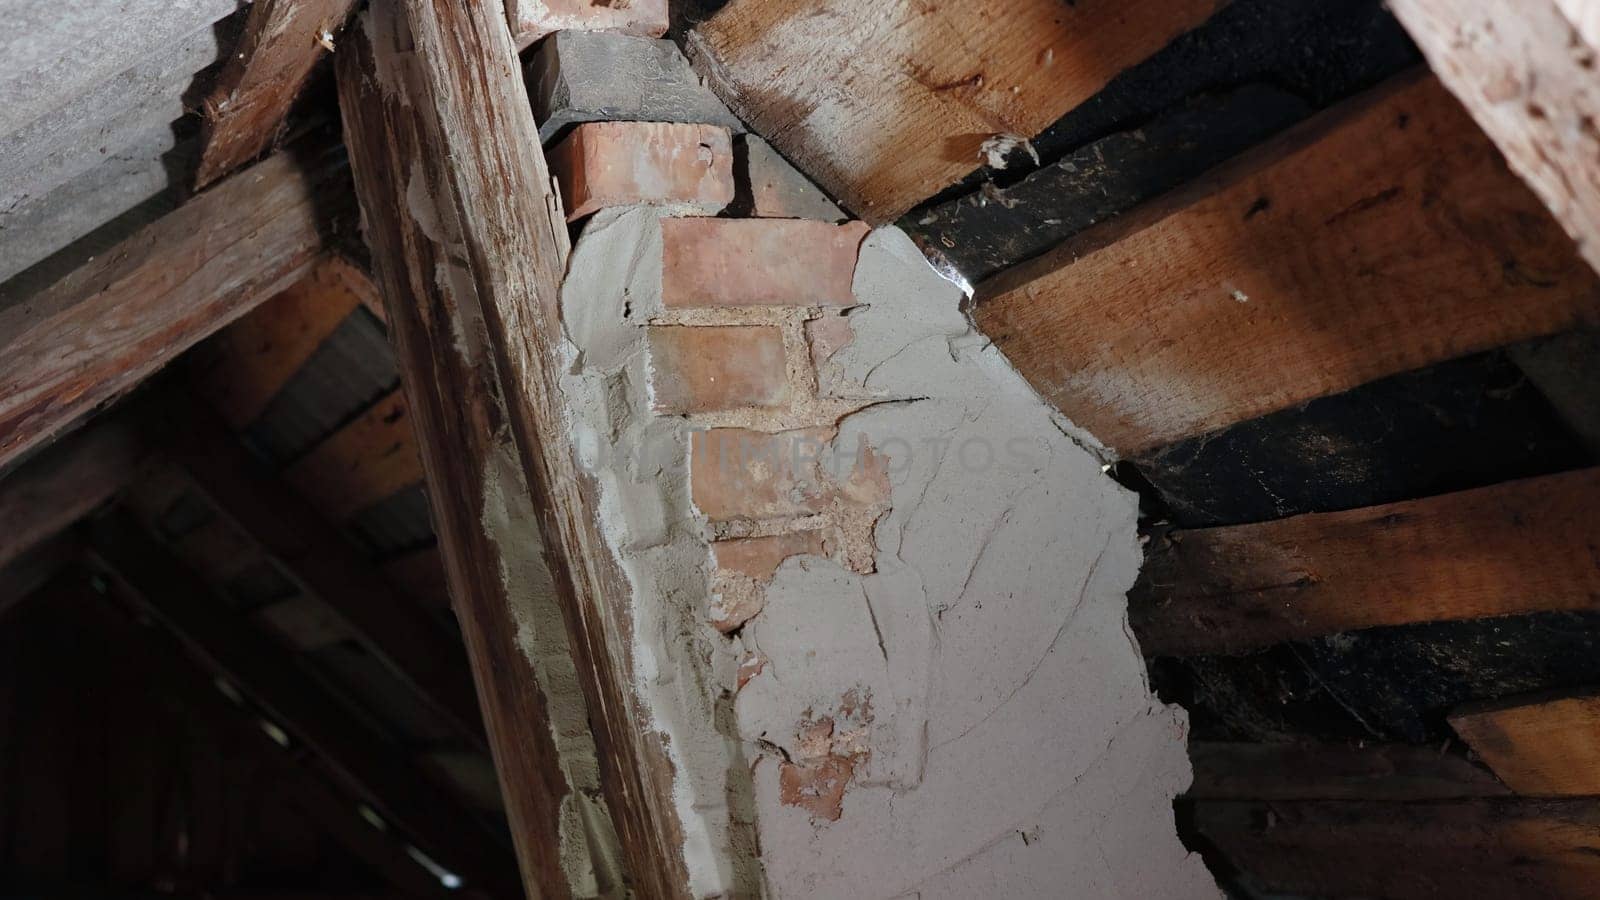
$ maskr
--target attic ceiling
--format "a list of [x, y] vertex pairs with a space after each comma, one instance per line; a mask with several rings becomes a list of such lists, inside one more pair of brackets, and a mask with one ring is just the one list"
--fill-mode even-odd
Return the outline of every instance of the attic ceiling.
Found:
[[[95, 671], [71, 673], [72, 690], [92, 695], [96, 681], [146, 677], [162, 685], [143, 716], [195, 716], [191, 740], [146, 748], [163, 759], [243, 758], [263, 773], [254, 794], [228, 783], [215, 802], [263, 821], [263, 871], [356, 890], [433, 887], [440, 874], [503, 885], [515, 861], [449, 598], [418, 453], [381, 303], [362, 268], [350, 210], [322, 200], [350, 193], [331, 129], [338, 112], [319, 73], [261, 162], [195, 196], [203, 100], [246, 26], [249, 4], [196, 0], [0, 0], [0, 188], [0, 325], [13, 320], [142, 231], [310, 146], [331, 176], [309, 180], [304, 259], [266, 274], [203, 331], [168, 347], [160, 365], [62, 418], [72, 423], [0, 466], [0, 522], [32, 523], [54, 498], [48, 541], [0, 556], [18, 589], [0, 595], [0, 640], [59, 640], [81, 613], [99, 647], [148, 631], [163, 654], [185, 645], [179, 666], [112, 651]], [[1483, 137], [1485, 171], [1539, 219], [1529, 246], [1551, 265], [1484, 257], [1489, 277], [1448, 293], [1511, 298], [1523, 310], [1562, 290], [1570, 299], [1520, 333], [1490, 323], [1476, 342], [1431, 341], [1421, 325], [1376, 320], [1365, 340], [1425, 349], [1284, 401], [1176, 430], [1137, 432], [1122, 417], [1098, 431], [1118, 451], [1109, 472], [1141, 498], [1141, 533], [1152, 562], [1130, 600], [1158, 692], [1189, 710], [1199, 782], [1179, 811], [1189, 839], [1239, 897], [1302, 891], [1305, 879], [1281, 860], [1315, 859], [1314, 875], [1353, 897], [1379, 884], [1397, 896], [1432, 896], [1375, 875], [1374, 846], [1400, 822], [1431, 828], [1404, 794], [1362, 793], [1350, 770], [1421, 771], [1451, 795], [1444, 828], [1489, 799], [1506, 816], [1534, 815], [1497, 781], [1452, 723], [1463, 706], [1600, 686], [1595, 597], [1565, 599], [1572, 583], [1592, 583], [1593, 527], [1530, 514], [1528, 548], [1564, 528], [1570, 580], [1522, 604], [1462, 615], [1401, 612], [1381, 621], [1304, 624], [1248, 645], [1202, 614], [1173, 614], [1171, 572], [1205, 596], [1260, 594], [1210, 582], [1182, 552], [1211, 538], [1261, 554], [1284, 545], [1242, 529], [1335, 512], [1426, 518], [1429, 502], [1496, 487], [1586, 497], [1600, 453], [1594, 274]], [[736, 0], [675, 5], [673, 36], [735, 111], [858, 218], [899, 224], [943, 273], [977, 291], [977, 321], [1070, 420], [1089, 422], [1096, 401], [1049, 374], [1111, 340], [1097, 330], [1075, 351], [1034, 298], [1057, 278], [1062, 296], [1085, 297], [1080, 260], [1162, 224], [1172, 198], [1227, 190], [1277, 152], [1404, 79], [1428, 80], [1423, 55], [1377, 0], [1199, 2], [1152, 33], [1127, 11], [1094, 19], [1095, 30], [1127, 28], [1148, 40], [1068, 85], [1050, 81], [1026, 19], [991, 32], [981, 13], [935, 51], [900, 46], [896, 28], [805, 44], [781, 4]], [[206, 597], [205, 626], [299, 673], [327, 717], [354, 723], [334, 737], [275, 708], [272, 691], [182, 636], [202, 626], [154, 602], [127, 576], [132, 554]], [[824, 129], [794, 112], [911, 61], [934, 99], [912, 116], [868, 96]], [[80, 751], [120, 721], [109, 703], [68, 740], [0, 746], [7, 761]], [[379, 795], [413, 776], [455, 814], [431, 825]], [[334, 746], [347, 739], [399, 760], [389, 782], [362, 780]], [[62, 677], [52, 661], [19, 650], [0, 688]], [[364, 810], [389, 823], [396, 840], [374, 847], [340, 828]], [[202, 853], [183, 877], [202, 884], [235, 848]], [[149, 867], [107, 868], [103, 877], [130, 887], [163, 877]], [[1117, 371], [1137, 369], [1148, 331], [1136, 321]], [[1273, 793], [1246, 777], [1282, 768], [1295, 786]], [[1032, 137], [985, 157], [983, 139], [1015, 131]], [[19, 719], [44, 732], [54, 720], [33, 706]], [[238, 478], [208, 472], [201, 458], [226, 458]], [[1253, 823], [1281, 815], [1293, 828], [1274, 836]], [[390, 631], [375, 610], [386, 603], [407, 626]], [[15, 884], [52, 886], [46, 864]], [[214, 696], [193, 691], [209, 679], [233, 686]], [[803, 75], [786, 54], [802, 53], [817, 69]], [[954, 143], [930, 139], [960, 120]], [[1271, 204], [1237, 211], [1258, 223]], [[1456, 864], [1435, 850], [1420, 866]], [[851, 3], [816, 6], [849, 17]], [[105, 776], [132, 791], [126, 771]]]

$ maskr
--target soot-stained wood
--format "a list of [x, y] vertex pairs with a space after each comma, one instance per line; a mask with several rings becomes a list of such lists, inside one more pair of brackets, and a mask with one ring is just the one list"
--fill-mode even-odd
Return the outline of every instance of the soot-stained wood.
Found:
[[1600, 281], [1573, 251], [1572, 244], [1453, 98], [1427, 73], [1411, 73], [1323, 114], [1200, 180], [979, 285], [974, 319], [1042, 395], [1115, 452], [1134, 454], [1449, 358], [1559, 331], [1600, 318]]
[[1540, 691], [1600, 684], [1600, 655], [1595, 652], [1600, 613], [1546, 613], [1490, 619], [1375, 628], [1286, 644], [1240, 657], [1157, 658], [1151, 666], [1152, 683], [1165, 701], [1182, 703], [1190, 712], [1193, 733], [1198, 740], [1279, 741], [1308, 738], [1341, 741], [1391, 741], [1438, 746], [1455, 737], [1445, 717], [1461, 704]]
[[1600, 469], [1590, 468], [1423, 499], [1340, 512], [1311, 514], [1257, 524], [1169, 532], [1154, 540], [1129, 600], [1130, 622], [1145, 652], [1151, 655], [1196, 655], [1237, 652], [1287, 641], [1378, 626], [1565, 610], [1600, 611], [1600, 516]]
[[[1171, 178], [1189, 178], [1250, 143], [1417, 64], [1421, 57], [1378, 0], [1333, 0], [1309, 5], [1278, 0], [1235, 0], [1203, 24], [1111, 81], [1103, 90], [1047, 128], [1031, 142], [1039, 161], [1020, 148], [1007, 156], [1005, 169], [981, 168], [901, 219], [899, 224], [924, 247], [939, 249], [972, 284], [1040, 253], [1089, 224], [1078, 210], [1085, 204], [1100, 210], [1094, 222], [1172, 188]], [[1104, 198], [1087, 175], [1098, 171], [1104, 180]], [[1181, 142], [1163, 146], [1168, 137], [1181, 137]]]
[[1302, 100], [1269, 86], [1249, 86], [1227, 94], [1201, 97], [1137, 129], [1111, 135], [1068, 154], [1007, 187], [990, 186], [911, 215], [900, 222], [927, 256], [941, 261], [972, 284], [1040, 254], [1077, 233], [1182, 184], [1305, 117], [1311, 110]]
[[1194, 803], [1192, 816], [1198, 833], [1226, 854], [1230, 862], [1250, 875], [1255, 888], [1294, 895], [1436, 900], [1459, 897], [1533, 898], [1577, 898], [1591, 896], [1600, 872], [1600, 802], [1594, 799], [1532, 800], [1517, 798], [1475, 798], [1411, 803], [1372, 801], [1259, 801]]
[[1457, 491], [1599, 463], [1551, 408], [1535, 386], [1499, 351], [1464, 358], [1382, 380], [1136, 456], [1132, 461], [1154, 487], [1172, 524], [1190, 528], [1257, 522], [1294, 515], [1364, 507]]
[[1195, 779], [1183, 796], [1191, 800], [1370, 800], [1407, 801], [1470, 797], [1503, 796], [1511, 792], [1488, 770], [1467, 760], [1463, 754], [1440, 753], [1439, 748], [1394, 744], [1362, 744], [1329, 743], [1263, 744], [1195, 741], [1188, 744]]

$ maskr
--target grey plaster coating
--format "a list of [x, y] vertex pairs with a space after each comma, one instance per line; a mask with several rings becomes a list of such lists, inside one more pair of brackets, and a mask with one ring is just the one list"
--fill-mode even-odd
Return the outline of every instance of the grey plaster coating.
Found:
[[[1171, 801], [1189, 782], [1184, 712], [1154, 699], [1126, 619], [1125, 595], [1140, 566], [1133, 497], [1102, 474], [1099, 458], [1077, 442], [962, 313], [962, 293], [936, 274], [901, 231], [885, 227], [867, 238], [856, 274], [855, 340], [824, 366], [823, 390], [874, 403], [842, 420], [835, 448], [854, 448], [862, 435], [889, 457], [893, 509], [876, 527], [877, 572], [862, 576], [817, 556], [788, 559], [768, 589], [766, 607], [735, 636], [723, 636], [709, 626], [706, 534], [687, 497], [687, 420], [649, 414], [642, 327], [660, 307], [660, 213], [619, 209], [595, 216], [574, 248], [562, 302], [571, 363], [563, 386], [584, 466], [598, 477], [605, 528], [632, 587], [637, 692], [672, 754], [693, 894], [704, 897], [759, 890], [772, 897], [1067, 897], [1214, 898], [1220, 894], [1204, 866], [1177, 839]], [[845, 789], [840, 817], [832, 822], [782, 802], [778, 775], [784, 759], [803, 755], [801, 722], [852, 716], [843, 699], [853, 692], [872, 705], [851, 739], [866, 751]], [[737, 664], [751, 651], [768, 662], [739, 690]]]
[[855, 447], [861, 435], [891, 458], [892, 510], [877, 526], [877, 573], [861, 577], [822, 560], [790, 559], [769, 588], [767, 608], [746, 628], [743, 640], [770, 663], [737, 697], [740, 734], [780, 743], [799, 720], [836, 710], [847, 691], [871, 694], [875, 715], [864, 741], [872, 754], [845, 793], [840, 820], [825, 823], [779, 801], [778, 760], [769, 754], [754, 768], [763, 861], [774, 897], [973, 896], [1196, 898], [1220, 895], [1206, 868], [1177, 839], [1170, 801], [1191, 779], [1185, 748], [1186, 715], [1155, 700], [1126, 620], [1126, 594], [1140, 566], [1134, 497], [1102, 474], [1100, 460], [1060, 428], [1050, 411], [961, 312], [962, 292], [938, 276], [900, 230], [882, 227], [863, 246], [855, 283], [854, 339], [826, 367], [823, 389], [891, 400], [846, 418], [835, 447]]

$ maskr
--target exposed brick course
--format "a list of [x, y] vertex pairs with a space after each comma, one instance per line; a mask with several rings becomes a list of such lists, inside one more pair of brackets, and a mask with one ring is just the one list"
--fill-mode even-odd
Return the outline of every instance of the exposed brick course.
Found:
[[549, 152], [550, 169], [558, 181], [569, 221], [574, 221], [606, 207], [641, 205], [681, 206], [685, 211], [714, 213], [730, 203], [734, 195], [731, 137], [727, 129], [715, 126], [687, 124], [625, 122], [590, 122], [580, 125]]
[[849, 306], [855, 303], [852, 287], [857, 255], [869, 228], [858, 222], [836, 225], [818, 221], [790, 219], [729, 219], [685, 218], [663, 221], [663, 268], [662, 303], [668, 308], [767, 306]]
[[649, 336], [653, 408], [659, 413], [682, 414], [720, 411], [748, 407], [779, 407], [787, 401], [789, 393], [782, 333], [773, 326], [716, 326], [712, 327], [652, 326]]

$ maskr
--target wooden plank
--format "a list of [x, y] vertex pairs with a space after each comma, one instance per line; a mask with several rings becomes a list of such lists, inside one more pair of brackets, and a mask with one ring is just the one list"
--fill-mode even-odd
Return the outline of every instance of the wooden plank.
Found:
[[1098, 92], [1111, 79], [1209, 18], [1226, 0], [1000, 0], [946, 4], [862, 3], [851, 0], [823, 0], [801, 5], [783, 0], [734, 0], [689, 35], [690, 56], [709, 83], [740, 117], [858, 216], [876, 225], [894, 220], [921, 201], [976, 169], [984, 160], [980, 147], [991, 137], [1030, 138]]
[[378, 659], [415, 690], [418, 698], [449, 720], [460, 735], [481, 747], [487, 744], [463, 649], [421, 609], [399, 599], [400, 592], [367, 563], [357, 548], [304, 500], [267, 473], [225, 426], [197, 404], [175, 404], [173, 417], [186, 425], [165, 444], [167, 452], [221, 510], [291, 572], [311, 592], [339, 612]]
[[400, 490], [423, 481], [423, 471], [405, 395], [397, 388], [305, 455], [285, 472], [284, 478], [331, 521], [340, 522]]
[[1452, 727], [1504, 783], [1519, 794], [1533, 796], [1600, 795], [1600, 694], [1588, 690], [1547, 696], [1506, 699], [1461, 707], [1447, 717]]
[[210, 668], [221, 673], [293, 737], [310, 747], [348, 784], [365, 794], [382, 814], [440, 854], [442, 862], [469, 882], [503, 896], [515, 896], [517, 882], [509, 860], [495, 850], [498, 839], [451, 793], [406, 760], [401, 750], [329, 698], [320, 682], [300, 667], [293, 654], [237, 618], [211, 597], [208, 586], [182, 567], [161, 545], [140, 531], [126, 515], [111, 514], [91, 522], [87, 539], [96, 560], [108, 569], [130, 599], [177, 633], [187, 647]]
[[1046, 399], [1113, 450], [1130, 455], [1421, 366], [1600, 319], [1600, 284], [1535, 197], [1505, 167], [1497, 151], [1435, 79], [1415, 73], [1323, 114], [1185, 188], [1077, 236], [1047, 255], [979, 285], [975, 320]]
[[1600, 130], [1594, 126], [1600, 111], [1600, 82], [1594, 75], [1600, 47], [1600, 8], [1585, 0], [1392, 0], [1388, 5], [1419, 46], [1435, 72], [1503, 152], [1511, 168], [1523, 178], [1566, 229], [1591, 267], [1600, 272], [1600, 166]]
[[1600, 872], [1600, 802], [1591, 797], [1579, 800], [1524, 800], [1516, 797], [1406, 803], [1318, 801], [1204, 802], [1194, 803], [1192, 820], [1199, 833], [1265, 891], [1320, 897], [1380, 897], [1392, 900], [1436, 900], [1453, 897], [1590, 898]]
[[135, 429], [116, 419], [93, 424], [46, 449], [0, 479], [0, 568], [34, 547], [55, 536], [110, 499], [132, 480], [145, 453], [145, 445]]
[[1195, 779], [1184, 796], [1192, 800], [1367, 800], [1408, 801], [1509, 795], [1510, 791], [1490, 773], [1459, 756], [1441, 754], [1438, 748], [1400, 744], [1355, 746], [1328, 744], [1261, 744], [1194, 741], [1188, 746]]
[[292, 104], [324, 54], [333, 50], [335, 40], [355, 7], [357, 0], [255, 0], [239, 43], [204, 102], [203, 150], [196, 175], [196, 189], [202, 189], [263, 153], [281, 131]]
[[[687, 881], [671, 768], [659, 734], [638, 706], [622, 598], [630, 590], [598, 528], [596, 485], [577, 467], [561, 404], [558, 296], [566, 234], [513, 48], [502, 22], [502, 4], [404, 0], [370, 9], [352, 49], [338, 55], [341, 104], [364, 220], [422, 452], [431, 505], [460, 626], [473, 662], [529, 890], [560, 896], [570, 889], [553, 841], [561, 797], [570, 790], [551, 740], [545, 686], [517, 643], [512, 591], [501, 572], [530, 572], [518, 547], [542, 545], [593, 732], [604, 799], [616, 828], [632, 890], [650, 897], [686, 897]], [[543, 591], [531, 574], [516, 589]], [[483, 341], [460, 342], [461, 328], [483, 336]]]
[[348, 286], [343, 275], [350, 265], [335, 257], [326, 257], [310, 273], [220, 332], [202, 347], [191, 377], [194, 388], [235, 430], [241, 430], [260, 416], [272, 399], [313, 354], [321, 344], [360, 303], [360, 296]]
[[1600, 607], [1600, 569], [1593, 554], [1600, 543], [1600, 469], [1591, 468], [1424, 499], [1334, 513], [1310, 514], [1265, 523], [1176, 532], [1152, 540], [1144, 570], [1130, 595], [1130, 621], [1146, 656], [1182, 656], [1240, 652], [1276, 643], [1372, 627]]
[[342, 209], [346, 167], [337, 153], [281, 154], [245, 171], [153, 223], [33, 297], [12, 297], [0, 288], [0, 466], [99, 405], [128, 389], [172, 359], [302, 276], [323, 252]]

